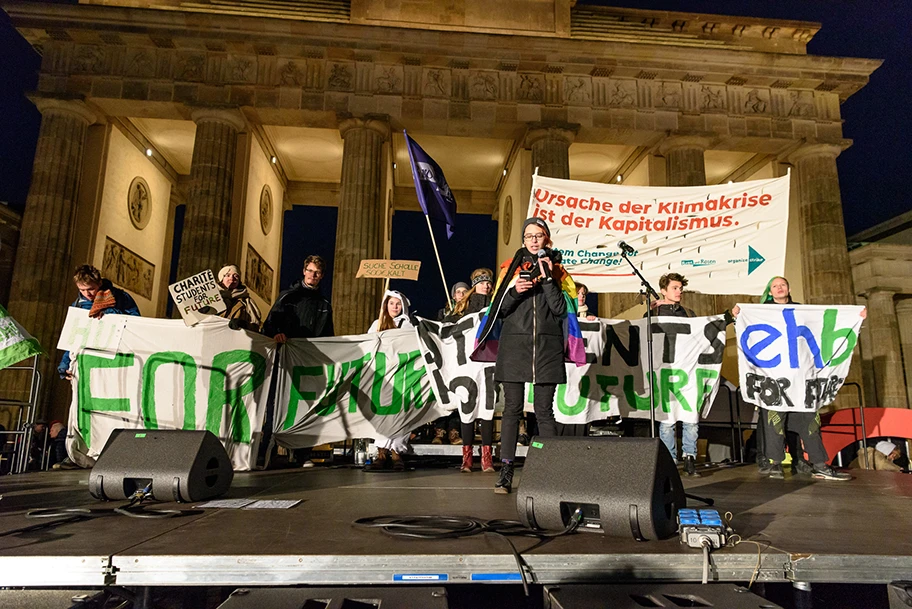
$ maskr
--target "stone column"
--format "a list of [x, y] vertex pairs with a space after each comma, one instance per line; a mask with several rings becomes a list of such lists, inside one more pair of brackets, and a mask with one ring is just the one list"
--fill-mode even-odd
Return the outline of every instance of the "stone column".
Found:
[[[49, 393], [47, 388], [55, 386], [57, 357], [56, 344], [66, 313], [66, 305], [76, 297], [76, 291], [72, 278], [75, 265], [71, 258], [72, 230], [80, 181], [87, 129], [97, 118], [83, 102], [40, 98], [34, 101], [42, 115], [33, 168], [31, 183], [23, 216], [19, 242], [13, 273], [9, 305], [10, 312], [25, 329], [38, 339], [50, 357], [39, 359], [39, 368], [42, 375], [42, 406]], [[25, 399], [28, 393], [19, 393], [23, 385], [7, 386], [20, 399]]]
[[197, 125], [194, 145], [177, 277], [182, 279], [210, 268], [215, 272], [227, 262], [231, 230], [232, 188], [236, 157], [237, 135], [244, 127], [243, 118], [238, 111], [217, 109], [200, 109], [192, 112], [192, 118]]
[[912, 298], [906, 298], [895, 302], [895, 309], [899, 332], [903, 364], [905, 375], [905, 385], [907, 396], [907, 405], [912, 408]]
[[851, 269], [848, 255], [837, 169], [836, 159], [841, 150], [839, 146], [828, 144], [814, 144], [801, 147], [789, 157], [798, 174], [798, 192], [792, 192], [792, 196], [798, 196], [800, 219], [803, 232], [805, 296], [808, 304], [850, 304], [855, 302]]
[[376, 280], [354, 278], [361, 260], [381, 258], [383, 253], [384, 203], [381, 192], [382, 148], [390, 133], [388, 117], [379, 115], [368, 115], [362, 118], [345, 117], [340, 120], [339, 128], [344, 144], [333, 275], [333, 300], [335, 330], [337, 335], [365, 333], [378, 314], [381, 299], [383, 282]]
[[873, 290], [867, 294], [868, 314], [865, 324], [869, 324], [872, 348], [872, 356], [877, 402], [876, 407], [908, 408], [907, 395], [903, 368], [897, 315], [894, 306], [894, 292], [886, 290]]
[[[660, 153], [666, 158], [666, 178], [667, 186], [701, 186], [706, 184], [704, 152], [711, 144], [709, 138], [698, 136], [671, 136], [660, 145]], [[710, 315], [716, 313], [715, 296], [711, 294], [700, 294], [691, 292], [685, 294], [682, 303], [687, 307], [693, 309], [697, 315]], [[699, 292], [701, 287], [695, 284], [690, 284], [687, 289]], [[650, 278], [650, 282], [655, 281], [653, 287], [659, 291], [658, 277]]]
[[533, 172], [538, 168], [538, 175], [569, 180], [570, 175], [569, 160], [569, 149], [581, 125], [568, 123], [533, 123], [529, 125], [525, 141], [525, 147], [531, 150]]

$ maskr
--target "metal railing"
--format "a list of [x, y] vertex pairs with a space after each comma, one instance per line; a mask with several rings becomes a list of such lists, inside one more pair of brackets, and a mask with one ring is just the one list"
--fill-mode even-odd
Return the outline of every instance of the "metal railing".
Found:
[[[0, 398], [0, 406], [9, 406], [18, 407], [17, 421], [13, 430], [1, 432], [0, 433], [4, 437], [4, 445], [12, 443], [13, 447], [9, 459], [11, 463], [9, 474], [22, 473], [27, 470], [29, 462], [29, 451], [33, 438], [33, 428], [37, 412], [37, 401], [41, 380], [41, 375], [38, 369], [38, 355], [30, 357], [31, 365], [21, 365], [13, 366], [3, 369], [3, 373], [15, 371], [31, 373], [28, 401], [15, 400]], [[41, 468], [45, 470], [48, 458], [47, 449], [47, 430], [45, 430], [44, 445], [42, 452]]]

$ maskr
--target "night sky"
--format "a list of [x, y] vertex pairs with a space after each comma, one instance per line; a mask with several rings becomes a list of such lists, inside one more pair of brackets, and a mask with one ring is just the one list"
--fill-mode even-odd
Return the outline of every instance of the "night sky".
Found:
[[[904, 0], [879, 0], [875, 3], [845, 1], [765, 2], [746, 0], [673, 2], [654, 0], [590, 0], [582, 3], [639, 8], [816, 21], [823, 27], [808, 45], [809, 54], [884, 59], [884, 64], [872, 75], [870, 83], [843, 104], [844, 136], [855, 142], [838, 160], [847, 234], [851, 235], [912, 209], [904, 190], [911, 160], [912, 113], [906, 110], [912, 93], [912, 35], [912, 3]], [[36, 87], [40, 58], [12, 28], [5, 13], [0, 12], [0, 156], [0, 199], [19, 211], [24, 208], [39, 125], [39, 114], [23, 95]], [[401, 282], [393, 287], [405, 290], [423, 316], [432, 316], [443, 303], [443, 290], [423, 218], [417, 212], [396, 212], [393, 223], [393, 258], [420, 259], [423, 264], [420, 282]], [[300, 262], [307, 253], [320, 253], [331, 259], [336, 209], [298, 208], [286, 213], [283, 262], [279, 281], [284, 288], [300, 275]], [[496, 223], [487, 216], [461, 215], [453, 240], [447, 243], [442, 230], [436, 232], [448, 281], [466, 280], [473, 267], [496, 265]], [[324, 227], [319, 232], [304, 228], [316, 225]]]

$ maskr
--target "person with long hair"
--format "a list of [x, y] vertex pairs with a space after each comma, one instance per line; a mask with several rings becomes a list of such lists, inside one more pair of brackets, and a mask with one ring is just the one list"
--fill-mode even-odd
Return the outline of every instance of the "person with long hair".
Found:
[[501, 265], [501, 272], [492, 302], [483, 319], [477, 336], [473, 359], [483, 361], [496, 353], [494, 379], [502, 384], [505, 399], [501, 435], [501, 451], [502, 467], [494, 489], [497, 494], [511, 493], [519, 422], [525, 402], [525, 383], [532, 383], [534, 392], [533, 404], [541, 436], [555, 436], [557, 431], [553, 408], [556, 385], [566, 382], [565, 357], [578, 365], [585, 365], [585, 354], [576, 314], [576, 289], [572, 279], [560, 263], [560, 253], [550, 249], [551, 242], [549, 226], [542, 218], [528, 218], [523, 225], [523, 248], [519, 249], [511, 260]]
[[[400, 291], [386, 290], [378, 317], [369, 328], [368, 333], [375, 333], [389, 330], [414, 327], [409, 316], [409, 301]], [[369, 471], [385, 469], [391, 462], [393, 471], [405, 471], [405, 464], [401, 456], [408, 452], [410, 433], [392, 438], [378, 435], [375, 439], [375, 445], [377, 449], [377, 457], [363, 469]]]
[[[850, 475], [836, 471], [828, 464], [829, 458], [821, 438], [819, 413], [806, 411], [782, 412], [760, 408], [758, 426], [759, 441], [757, 447], [758, 452], [762, 452], [758, 459], [758, 465], [760, 474], [781, 480], [784, 476], [782, 465], [785, 455], [784, 449], [787, 443], [793, 461], [792, 472], [798, 474], [810, 474], [815, 478], [836, 481], [842, 481], [852, 479]], [[785, 277], [775, 276], [769, 281], [761, 299], [761, 304], [792, 305], [801, 305], [792, 299], [789, 282]], [[736, 304], [731, 310], [732, 316], [737, 317], [741, 308]], [[806, 450], [809, 460], [802, 458]], [[867, 314], [863, 310], [862, 317]]]

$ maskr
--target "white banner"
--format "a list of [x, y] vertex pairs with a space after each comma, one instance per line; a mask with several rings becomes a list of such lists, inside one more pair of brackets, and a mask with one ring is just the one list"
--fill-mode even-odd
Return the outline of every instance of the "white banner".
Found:
[[849, 372], [853, 350], [857, 343], [859, 330], [863, 320], [860, 316], [863, 306], [773, 305], [762, 305], [740, 305], [741, 310], [736, 323], [741, 393], [744, 400], [770, 410], [781, 411], [816, 411], [832, 402]]
[[276, 441], [286, 447], [297, 448], [354, 438], [397, 437], [449, 413], [438, 406], [418, 343], [415, 330], [410, 328], [355, 336], [289, 341], [282, 350], [276, 387], [274, 428]]
[[[568, 382], [557, 387], [554, 411], [556, 421], [566, 424], [582, 424], [615, 416], [649, 418], [649, 394], [645, 389], [648, 372], [647, 359], [646, 320], [622, 321], [601, 319], [592, 322], [580, 321], [587, 357], [587, 365], [566, 364]], [[719, 386], [719, 376], [725, 344], [725, 322], [722, 316], [694, 318], [662, 317], [653, 318], [653, 354], [656, 394], [656, 420], [695, 422], [707, 414]], [[465, 316], [456, 325], [421, 320], [419, 335], [437, 394], [448, 408], [459, 408], [461, 419], [466, 423], [478, 418], [490, 420], [495, 412], [494, 364], [475, 363], [469, 359], [481, 314]], [[527, 392], [527, 409], [531, 409], [532, 393]]]
[[[275, 344], [272, 339], [228, 328], [228, 320], [211, 316], [190, 329], [181, 321], [106, 314], [100, 321], [123, 327], [115, 354], [84, 351], [75, 356], [71, 365], [73, 393], [69, 417], [67, 447], [70, 457], [81, 466], [90, 466], [98, 456], [114, 429], [208, 429], [221, 439], [236, 470], [248, 470], [254, 466], [265, 413]], [[66, 326], [78, 328], [87, 311], [70, 308]]]
[[620, 255], [619, 241], [624, 241], [635, 249], [630, 258], [648, 279], [657, 281], [661, 275], [671, 271], [686, 275], [693, 291], [710, 294], [762, 294], [769, 277], [784, 273], [786, 237], [789, 205], [789, 177], [709, 186], [679, 187], [650, 187], [624, 186], [549, 178], [535, 175], [533, 181], [528, 217], [541, 217], [549, 223], [554, 247], [562, 253], [564, 265], [573, 277], [586, 284], [592, 292], [637, 292], [640, 288], [640, 282]]

